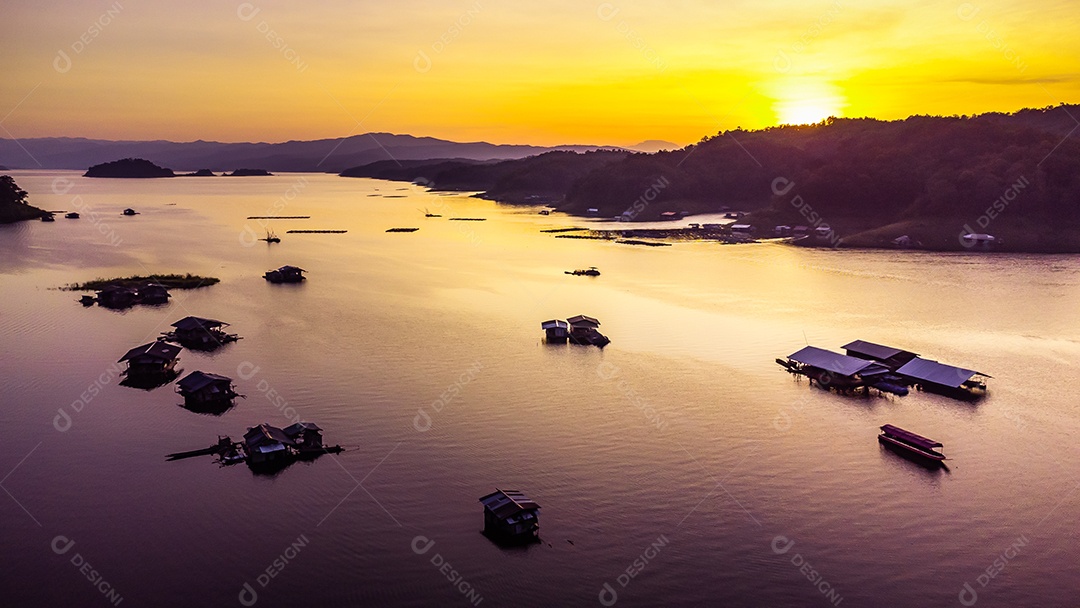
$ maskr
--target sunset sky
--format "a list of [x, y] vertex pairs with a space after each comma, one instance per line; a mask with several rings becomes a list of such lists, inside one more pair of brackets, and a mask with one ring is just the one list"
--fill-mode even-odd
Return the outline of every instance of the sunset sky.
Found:
[[899, 118], [914, 114], [967, 114], [1080, 102], [1078, 10], [1074, 2], [1047, 0], [979, 0], [972, 2], [726, 1], [709, 0], [584, 2], [580, 1], [484, 0], [363, 2], [338, 0], [316, 2], [191, 0], [181, 3], [152, 0], [6, 0], [0, 27], [0, 137], [78, 136], [111, 139], [270, 141], [328, 138], [377, 131], [503, 143], [628, 145], [651, 138], [686, 144], [721, 130], [817, 121], [830, 115]]

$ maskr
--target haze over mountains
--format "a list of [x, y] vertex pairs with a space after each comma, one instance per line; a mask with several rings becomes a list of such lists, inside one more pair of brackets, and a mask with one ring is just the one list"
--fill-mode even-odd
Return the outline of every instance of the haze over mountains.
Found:
[[[176, 171], [192, 171], [202, 169], [224, 171], [242, 167], [252, 167], [280, 172], [339, 172], [348, 168], [384, 160], [464, 159], [471, 160], [503, 160], [521, 158], [554, 150], [583, 152], [612, 146], [581, 145], [543, 146], [495, 144], [484, 142], [459, 143], [435, 138], [385, 133], [368, 133], [341, 138], [275, 143], [227, 143], [203, 141], [186, 142], [156, 141], [116, 141], [79, 138], [60, 138], [0, 139], [0, 163], [12, 169], [58, 169], [83, 170], [92, 165], [124, 158], [143, 158]], [[657, 142], [642, 142], [650, 145], [642, 150], [650, 150]]]

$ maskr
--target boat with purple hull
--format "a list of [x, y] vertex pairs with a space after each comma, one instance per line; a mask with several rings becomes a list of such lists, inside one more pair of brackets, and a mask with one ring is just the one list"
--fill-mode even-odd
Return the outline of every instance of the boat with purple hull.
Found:
[[914, 456], [922, 461], [933, 464], [942, 463], [947, 458], [937, 448], [943, 448], [943, 444], [898, 427], [887, 424], [880, 427], [881, 432], [878, 437], [879, 442], [888, 447], [894, 448], [906, 455]]

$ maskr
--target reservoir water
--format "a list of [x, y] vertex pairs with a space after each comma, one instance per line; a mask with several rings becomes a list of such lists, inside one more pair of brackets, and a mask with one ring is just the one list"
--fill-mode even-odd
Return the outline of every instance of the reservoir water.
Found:
[[[541, 231], [588, 221], [397, 183], [314, 174], [287, 174], [264, 178], [86, 179], [73, 172], [12, 172], [36, 207], [81, 211], [82, 219], [0, 225], [0, 356], [3, 606], [184, 606], [671, 606], [1070, 606], [1080, 592], [1075, 556], [1080, 499], [1080, 411], [1071, 388], [1080, 374], [1080, 265], [1076, 257], [799, 249], [775, 243], [728, 245], [701, 242], [654, 248], [555, 237]], [[905, 397], [843, 397], [798, 382], [772, 362], [808, 344], [834, 349], [856, 338], [891, 345], [992, 375], [986, 399], [974, 404], [916, 391]], [[120, 386], [118, 358], [188, 315], [221, 319], [243, 338], [212, 353], [183, 351], [179, 367], [230, 375], [245, 398], [220, 417], [188, 412], [171, 385], [148, 391]], [[200, 448], [261, 422], [285, 426], [296, 416], [320, 424], [328, 441], [348, 450], [261, 476], [242, 465], [220, 468], [208, 456], [167, 463], [165, 454]], [[176, 272], [220, 277], [219, 285], [173, 293], [170, 304], [117, 311], [81, 305], [62, 285], [102, 277]], [[541, 505], [541, 543], [522, 549], [501, 549], [482, 535], [481, 497], [498, 487], [521, 489]], [[887, 422], [939, 440], [949, 458], [948, 470], [930, 471], [879, 447], [876, 429]], [[605, 348], [545, 345], [539, 322], [579, 314], [597, 317], [612, 343]], [[260, 275], [285, 263], [303, 267], [310, 278], [302, 285], [270, 285]], [[262, 215], [308, 215], [310, 219], [269, 221], [281, 244], [260, 243]], [[339, 229], [346, 234], [287, 234], [288, 229]], [[601, 268], [597, 278], [563, 274], [589, 265]], [[385, 233], [391, 227], [419, 227], [414, 233]]]

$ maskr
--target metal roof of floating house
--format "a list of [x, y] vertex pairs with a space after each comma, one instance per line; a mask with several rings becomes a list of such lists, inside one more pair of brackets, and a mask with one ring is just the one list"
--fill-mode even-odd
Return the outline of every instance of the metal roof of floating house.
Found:
[[504, 519], [521, 512], [539, 509], [540, 505], [530, 499], [523, 493], [517, 490], [504, 490], [498, 489], [493, 493], [482, 497], [478, 500], [484, 505], [485, 509], [491, 511], [496, 518]]
[[576, 316], [568, 318], [567, 321], [571, 326], [578, 327], [597, 327], [601, 324], [597, 319], [584, 315], [576, 315]]
[[293, 443], [292, 439], [286, 435], [282, 429], [272, 426], [267, 423], [263, 423], [257, 426], [249, 428], [244, 435], [245, 443], [252, 447], [267, 446], [273, 447], [277, 444], [283, 444], [288, 445]]
[[856, 340], [841, 347], [849, 352], [853, 352], [865, 355], [879, 360], [883, 360], [907, 353], [917, 356], [917, 353], [911, 353], [908, 351], [861, 340]]
[[187, 331], [210, 327], [220, 327], [228, 324], [218, 320], [196, 317], [192, 316], [188, 316], [172, 324], [172, 326], [178, 329]]
[[958, 388], [973, 377], [977, 375], [991, 377], [987, 374], [976, 371], [944, 364], [931, 360], [917, 357], [898, 369], [897, 373], [913, 379], [952, 388]]
[[201, 390], [216, 383], [224, 383], [231, 384], [232, 379], [221, 375], [199, 371], [194, 371], [187, 375], [177, 383], [179, 388], [184, 392], [193, 393]]
[[297, 422], [283, 429], [283, 431], [287, 436], [292, 437], [306, 431], [320, 432], [324, 430], [315, 423], [309, 422]]
[[876, 371], [881, 366], [872, 361], [848, 356], [812, 346], [807, 346], [802, 349], [788, 356], [788, 359], [843, 376], [851, 376], [861, 372]]
[[157, 341], [136, 347], [128, 351], [118, 362], [121, 362], [138, 358], [148, 358], [166, 361], [170, 361], [177, 358], [183, 347], [170, 343], [161, 341]]
[[549, 329], [562, 328], [564, 329], [570, 326], [566, 321], [560, 320], [548, 320], [541, 323], [542, 329]]

